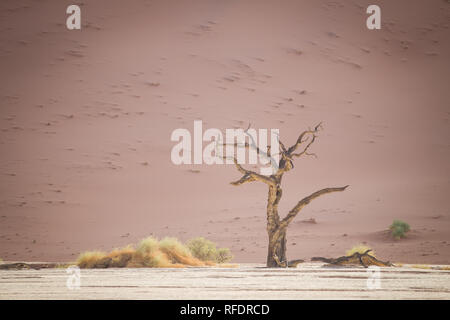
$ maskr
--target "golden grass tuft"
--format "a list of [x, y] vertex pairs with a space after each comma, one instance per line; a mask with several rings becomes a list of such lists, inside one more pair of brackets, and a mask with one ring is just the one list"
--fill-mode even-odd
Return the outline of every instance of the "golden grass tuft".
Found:
[[108, 260], [109, 264], [108, 267], [126, 267], [131, 260], [135, 251], [135, 249], [131, 246], [127, 246], [119, 249], [115, 249], [106, 256], [112, 260]]
[[170, 259], [172, 263], [176, 264], [180, 264], [192, 266], [206, 266], [205, 262], [198, 259], [193, 256], [188, 248], [181, 243], [175, 238], [165, 238], [160, 241], [159, 246], [160, 244], [160, 250]]
[[130, 245], [123, 248], [115, 249], [108, 253], [97, 251], [90, 251], [81, 253], [76, 263], [81, 268], [112, 268], [133, 267], [137, 268], [141, 267], [160, 268], [180, 268], [190, 266], [200, 267], [207, 266], [215, 266], [217, 262], [201, 259], [195, 256], [188, 247], [175, 238], [164, 238], [160, 240], [152, 237], [148, 237], [140, 241], [136, 247]]
[[[349, 250], [346, 251], [346, 255], [349, 256], [350, 256], [357, 252], [361, 254], [365, 253], [367, 250], [371, 250], [371, 248], [367, 246], [362, 244], [357, 244], [359, 245], [354, 246]], [[373, 250], [369, 252], [368, 255], [371, 255], [372, 257], [376, 257], [375, 253]]]
[[98, 262], [105, 258], [106, 257], [106, 253], [98, 251], [89, 251], [81, 253], [77, 260], [76, 264], [81, 268], [95, 268]]

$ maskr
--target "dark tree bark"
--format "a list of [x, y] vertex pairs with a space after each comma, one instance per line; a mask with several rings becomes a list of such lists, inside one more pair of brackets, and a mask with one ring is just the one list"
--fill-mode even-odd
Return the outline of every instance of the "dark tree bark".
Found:
[[287, 149], [281, 141], [279, 141], [280, 149], [280, 160], [277, 164], [273, 157], [271, 157], [271, 151], [269, 146], [267, 152], [262, 151], [258, 148], [253, 140], [249, 143], [241, 144], [234, 143], [235, 147], [255, 148], [259, 154], [268, 158], [272, 164], [275, 164], [275, 173], [270, 176], [265, 176], [249, 170], [244, 169], [237, 161], [236, 158], [233, 159], [238, 171], [243, 174], [242, 178], [232, 183], [234, 185], [240, 185], [247, 182], [258, 181], [268, 184], [267, 216], [268, 250], [266, 267], [284, 267], [295, 266], [303, 260], [287, 260], [286, 235], [288, 226], [301, 210], [314, 199], [326, 194], [345, 190], [349, 186], [329, 188], [325, 188], [315, 192], [299, 201], [294, 208], [291, 209], [285, 217], [281, 219], [278, 212], [278, 205], [282, 195], [281, 183], [283, 175], [293, 168], [293, 158], [296, 157], [315, 155], [308, 152], [309, 147], [313, 144], [316, 139], [316, 135], [321, 127], [321, 123], [313, 129], [307, 130], [301, 133], [294, 145]]

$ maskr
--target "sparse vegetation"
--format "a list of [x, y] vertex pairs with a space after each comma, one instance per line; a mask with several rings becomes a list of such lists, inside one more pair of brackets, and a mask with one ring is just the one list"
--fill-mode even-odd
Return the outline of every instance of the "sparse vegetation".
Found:
[[448, 271], [450, 270], [450, 266], [429, 265], [425, 264], [421, 264], [417, 265], [417, 264], [415, 265], [411, 265], [412, 268], [420, 269], [431, 270], [441, 270]]
[[430, 265], [426, 265], [422, 264], [420, 265], [411, 265], [412, 268], [420, 269], [424, 269], [429, 270], [427, 269], [432, 269], [432, 266]]
[[[190, 241], [185, 245], [175, 238], [164, 238], [160, 241], [152, 236], [144, 239], [135, 247], [130, 245], [123, 248], [115, 249], [109, 253], [98, 251], [90, 251], [81, 253], [76, 263], [81, 268], [115, 268], [128, 267], [173, 268], [191, 266], [211, 266], [217, 263], [222, 263], [230, 260], [231, 256], [229, 249], [223, 248], [217, 249], [214, 243], [203, 238], [197, 238]], [[189, 244], [197, 244], [192, 248], [204, 248], [205, 245], [211, 249], [208, 254], [198, 254], [207, 251], [203, 250], [191, 251]]]
[[390, 231], [392, 236], [394, 237], [394, 239], [398, 240], [406, 237], [406, 233], [410, 231], [410, 226], [406, 222], [399, 220], [394, 220], [392, 224], [389, 228]]
[[214, 243], [202, 237], [198, 237], [191, 240], [187, 243], [187, 246], [193, 255], [195, 257], [203, 261], [211, 261], [217, 263], [224, 263], [230, 261], [232, 257], [230, 250], [227, 248], [220, 248], [218, 249]]
[[106, 253], [97, 251], [88, 251], [80, 254], [77, 261], [77, 265], [82, 268], [94, 268], [99, 263], [97, 262], [103, 259], [106, 258]]
[[346, 255], [349, 256], [350, 256], [357, 252], [361, 254], [365, 253], [368, 250], [372, 250], [367, 254], [374, 257], [376, 257], [375, 253], [370, 247], [367, 246], [363, 244], [359, 244], [354, 246], [351, 249], [346, 251]]

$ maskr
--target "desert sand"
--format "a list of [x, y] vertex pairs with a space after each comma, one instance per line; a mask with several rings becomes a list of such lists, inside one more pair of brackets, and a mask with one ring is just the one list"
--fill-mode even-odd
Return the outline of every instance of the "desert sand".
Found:
[[[351, 185], [345, 192], [324, 196], [304, 208], [288, 231], [288, 257], [308, 260], [314, 256], [339, 256], [355, 244], [365, 243], [373, 248], [381, 259], [395, 262], [450, 264], [450, 146], [449, 137], [450, 5], [445, 1], [376, 1], [382, 9], [382, 30], [368, 30], [365, 25], [367, 7], [375, 1], [181, 1], [109, 0], [82, 1], [82, 30], [67, 30], [65, 23], [68, 1], [3, 0], [0, 4], [0, 256], [3, 260], [46, 261], [73, 261], [82, 250], [105, 250], [135, 242], [149, 235], [176, 237], [184, 241], [200, 235], [231, 249], [236, 262], [265, 263], [267, 239], [265, 227], [266, 185], [256, 182], [234, 187], [228, 183], [241, 178], [234, 165], [173, 165], [170, 159], [172, 130], [179, 128], [192, 129], [194, 120], [202, 120], [206, 128], [266, 128], [279, 128], [282, 140], [292, 145], [301, 131], [322, 121], [324, 128], [311, 150], [319, 156], [296, 159], [294, 170], [285, 175], [280, 214], [286, 213], [303, 197], [323, 187]], [[395, 218], [408, 222], [412, 230], [406, 240], [394, 241], [384, 233]], [[316, 223], [301, 222], [313, 218]], [[96, 275], [107, 271], [91, 271]]]

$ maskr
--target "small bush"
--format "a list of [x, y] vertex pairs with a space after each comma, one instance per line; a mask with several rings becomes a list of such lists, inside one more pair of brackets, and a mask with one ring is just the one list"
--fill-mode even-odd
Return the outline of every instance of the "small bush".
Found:
[[225, 263], [231, 261], [231, 259], [233, 258], [233, 254], [232, 256], [230, 249], [226, 248], [219, 248], [217, 252], [216, 262], [219, 263]]
[[394, 220], [392, 224], [389, 228], [393, 237], [398, 240], [399, 239], [404, 238], [406, 237], [406, 233], [410, 230], [410, 226], [407, 223], [400, 220]]
[[[371, 248], [367, 246], [362, 244], [359, 244], [346, 251], [346, 255], [349, 256], [350, 256], [357, 252], [361, 254], [365, 253], [367, 250], [371, 250]], [[368, 253], [368, 254], [376, 258], [375, 253], [373, 250]]]
[[232, 258], [232, 256], [229, 249], [225, 248], [220, 248], [218, 249], [214, 243], [202, 237], [198, 237], [190, 240], [187, 244], [187, 246], [194, 256], [195, 257], [203, 261], [209, 261], [217, 263], [224, 263], [230, 261]]

